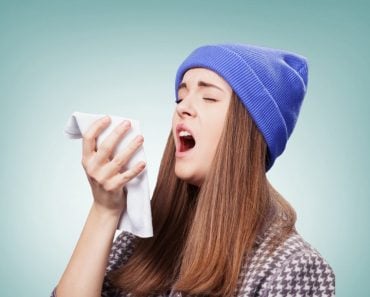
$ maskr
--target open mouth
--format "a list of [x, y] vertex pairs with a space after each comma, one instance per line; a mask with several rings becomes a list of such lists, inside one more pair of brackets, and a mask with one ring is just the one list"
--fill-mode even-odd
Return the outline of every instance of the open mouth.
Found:
[[192, 149], [195, 145], [196, 144], [195, 140], [191, 134], [187, 131], [183, 131], [185, 130], [179, 132], [180, 145], [179, 150], [181, 152], [185, 152]]

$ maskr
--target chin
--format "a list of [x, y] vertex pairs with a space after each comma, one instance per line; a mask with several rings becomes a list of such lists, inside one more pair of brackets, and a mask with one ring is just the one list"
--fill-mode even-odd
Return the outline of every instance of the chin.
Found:
[[175, 166], [175, 173], [178, 178], [188, 183], [199, 187], [202, 183], [202, 179], [199, 177], [195, 176], [191, 169], [186, 170], [185, 168], [178, 168], [178, 166]]

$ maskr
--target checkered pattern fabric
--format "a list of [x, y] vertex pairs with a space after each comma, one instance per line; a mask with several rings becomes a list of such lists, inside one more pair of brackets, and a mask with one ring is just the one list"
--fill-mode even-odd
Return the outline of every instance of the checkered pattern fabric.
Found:
[[[332, 269], [319, 252], [303, 239], [299, 233], [295, 232], [290, 235], [281, 245], [271, 253], [268, 252], [269, 243], [275, 231], [271, 226], [262, 236], [258, 237], [253, 254], [246, 258], [240, 274], [236, 290], [234, 295], [237, 297], [302, 297], [330, 297], [335, 296], [335, 276]], [[113, 244], [109, 257], [106, 273], [116, 269], [121, 265], [125, 264], [132, 253], [135, 245], [135, 236], [127, 232], [123, 232], [117, 236]], [[101, 297], [130, 297], [131, 295], [121, 291], [110, 284], [107, 278], [105, 277]], [[177, 292], [172, 292], [169, 294], [158, 295], [154, 297], [182, 297], [181, 293]]]

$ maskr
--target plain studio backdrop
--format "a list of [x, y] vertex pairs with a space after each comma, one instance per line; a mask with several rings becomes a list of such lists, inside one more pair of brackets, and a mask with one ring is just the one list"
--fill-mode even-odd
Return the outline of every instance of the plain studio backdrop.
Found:
[[294, 51], [307, 57], [309, 62], [309, 76], [308, 89], [296, 127], [283, 154], [268, 174], [271, 181], [293, 206], [298, 214], [297, 229], [324, 257], [336, 272], [337, 296], [370, 296], [369, 228], [369, 167], [370, 163], [369, 68], [369, 6], [363, 1], [157, 1], [0, 1], [0, 81], [1, 165], [0, 210], [1, 241], [0, 296], [48, 296], [64, 270], [84, 224], [92, 199], [89, 185], [81, 164], [81, 140], [69, 140], [63, 134], [64, 125], [73, 111], [119, 115], [140, 120], [145, 140], [144, 147], [147, 157], [151, 191], [154, 187], [164, 146], [171, 127], [171, 117], [175, 106], [174, 85], [175, 73], [182, 60], [197, 46], [208, 43], [235, 42], [248, 43]]

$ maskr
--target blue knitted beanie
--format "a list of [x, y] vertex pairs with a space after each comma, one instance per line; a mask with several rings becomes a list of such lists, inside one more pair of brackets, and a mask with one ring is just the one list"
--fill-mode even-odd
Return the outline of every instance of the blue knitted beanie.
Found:
[[268, 149], [268, 154], [266, 162], [266, 172], [270, 169], [278, 156], [282, 154], [295, 125], [306, 90], [308, 77], [308, 67], [306, 58], [300, 55], [283, 50], [244, 44], [237, 44], [221, 44], [207, 45], [196, 48], [183, 62], [179, 67], [176, 74], [175, 87], [176, 98], [178, 101], [178, 87], [182, 80], [183, 76], [188, 69], [200, 67], [210, 69], [225, 79], [239, 98], [248, 111], [266, 141]]

